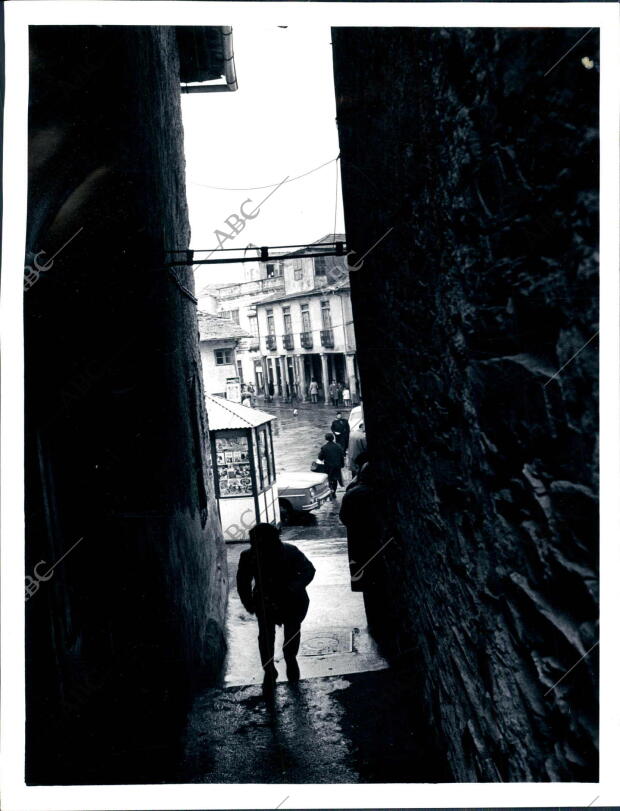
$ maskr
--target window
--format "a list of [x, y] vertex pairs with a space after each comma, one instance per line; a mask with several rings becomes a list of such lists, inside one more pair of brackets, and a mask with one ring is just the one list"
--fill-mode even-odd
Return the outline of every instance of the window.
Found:
[[299, 281], [303, 279], [303, 269], [301, 265], [300, 267], [298, 267], [294, 268], [294, 279], [295, 281]]
[[326, 257], [315, 257], [314, 262], [314, 266], [315, 276], [326, 276], [327, 268]]
[[302, 332], [311, 332], [311, 323], [309, 309], [309, 304], [300, 304], [302, 320]]
[[266, 263], [267, 278], [274, 278], [279, 277], [283, 275], [283, 268], [282, 263], [279, 262], [275, 263]]
[[287, 307], [283, 307], [284, 328], [285, 334], [292, 334], [292, 322], [290, 310], [290, 306], [285, 306]]
[[267, 426], [262, 426], [257, 429], [258, 449], [258, 465], [260, 473], [261, 485], [261, 489], [265, 489], [275, 481], [275, 472], [270, 433]]
[[220, 316], [229, 320], [232, 320], [234, 323], [239, 324], [239, 309], [234, 310], [220, 311]]
[[216, 365], [233, 365], [233, 349], [215, 349], [215, 355]]
[[267, 317], [267, 321], [268, 333], [271, 335], [275, 335], [275, 323], [273, 313], [273, 309], [270, 308], [266, 310]]
[[258, 326], [258, 320], [256, 316], [252, 316], [254, 317], [250, 317], [248, 323], [249, 323], [250, 331], [253, 337], [259, 337]]
[[323, 329], [331, 329], [332, 325], [331, 320], [330, 301], [321, 301], [321, 309], [322, 325]]
[[240, 383], [244, 383], [242, 364], [241, 360], [237, 360], [237, 370]]

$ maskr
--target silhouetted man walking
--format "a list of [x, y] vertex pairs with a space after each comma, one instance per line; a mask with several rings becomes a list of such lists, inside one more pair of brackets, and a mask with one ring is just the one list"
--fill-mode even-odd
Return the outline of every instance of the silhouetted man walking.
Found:
[[300, 673], [296, 658], [299, 649], [301, 624], [307, 613], [309, 602], [306, 587], [314, 578], [315, 568], [305, 555], [295, 546], [281, 542], [279, 530], [271, 524], [261, 523], [250, 530], [250, 549], [241, 553], [237, 574], [237, 590], [242, 603], [249, 613], [256, 614], [259, 627], [259, 650], [264, 671], [263, 688], [265, 692], [273, 690], [278, 673], [273, 662], [274, 661], [275, 625], [284, 625], [283, 653], [289, 682], [299, 681]]
[[343, 418], [340, 411], [336, 413], [336, 418], [331, 425], [331, 432], [334, 433], [336, 442], [341, 446], [344, 453], [347, 452], [349, 441], [349, 434], [350, 430], [348, 421]]
[[338, 482], [343, 487], [342, 468], [344, 465], [344, 452], [342, 448], [338, 443], [334, 442], [334, 435], [330, 433], [325, 434], [326, 443], [322, 446], [318, 455], [318, 460], [323, 461], [325, 466], [331, 491], [331, 497], [335, 500]]

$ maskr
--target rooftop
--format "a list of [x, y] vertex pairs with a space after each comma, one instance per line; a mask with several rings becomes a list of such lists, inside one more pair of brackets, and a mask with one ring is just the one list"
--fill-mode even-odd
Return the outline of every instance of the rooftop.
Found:
[[294, 250], [288, 249], [283, 249], [276, 252], [270, 253], [270, 259], [264, 261], [259, 259], [260, 263], [268, 262], [281, 257], [282, 256], [288, 256], [293, 257], [302, 256], [306, 253], [310, 253], [315, 252], [316, 246], [320, 246], [325, 243], [334, 243], [339, 242], [346, 243], [346, 234], [335, 234], [331, 233], [324, 236], [314, 242], [309, 244], [305, 247]]
[[198, 311], [198, 322], [199, 326], [200, 340], [204, 341], [251, 337], [249, 333], [242, 329], [240, 326], [230, 319], [200, 311]]
[[205, 394], [205, 402], [210, 430], [220, 430], [256, 427], [275, 419], [275, 416], [263, 411], [253, 408], [216, 396]]
[[222, 77], [226, 83], [212, 86], [207, 91], [222, 90], [236, 90], [237, 86], [232, 41], [232, 28], [228, 26], [176, 26], [176, 36], [178, 45], [180, 74], [181, 83], [212, 82]]

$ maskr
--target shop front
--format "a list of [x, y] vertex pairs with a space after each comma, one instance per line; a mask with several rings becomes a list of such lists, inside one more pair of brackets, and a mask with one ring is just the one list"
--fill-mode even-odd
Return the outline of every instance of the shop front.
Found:
[[275, 417], [265, 412], [216, 396], [206, 395], [206, 409], [208, 413], [210, 441], [217, 501], [225, 541], [248, 540], [249, 530], [258, 523], [263, 522], [279, 525], [280, 518], [279, 513], [271, 424]]

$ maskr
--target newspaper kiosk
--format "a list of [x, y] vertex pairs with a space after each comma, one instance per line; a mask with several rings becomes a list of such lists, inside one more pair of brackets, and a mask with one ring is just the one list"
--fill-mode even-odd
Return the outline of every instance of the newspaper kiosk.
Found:
[[265, 412], [213, 395], [206, 395], [206, 407], [209, 423], [210, 442], [217, 501], [225, 541], [245, 540], [249, 539], [249, 530], [258, 523], [263, 522], [279, 525], [280, 520], [271, 424], [275, 417]]

